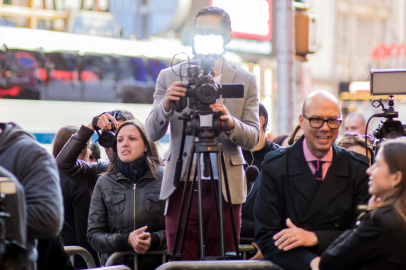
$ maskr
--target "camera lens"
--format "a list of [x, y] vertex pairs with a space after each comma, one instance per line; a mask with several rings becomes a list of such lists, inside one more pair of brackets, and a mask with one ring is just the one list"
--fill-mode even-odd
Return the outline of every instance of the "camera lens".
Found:
[[109, 131], [105, 131], [99, 136], [98, 141], [99, 143], [102, 147], [107, 148], [113, 147], [114, 143], [114, 138], [115, 134], [113, 132]]
[[211, 95], [211, 91], [207, 89], [204, 89], [203, 94], [204, 97], [210, 97]]
[[210, 83], [206, 83], [196, 90], [196, 95], [201, 102], [207, 104], [211, 104], [215, 102], [217, 95], [217, 90], [216, 86]]

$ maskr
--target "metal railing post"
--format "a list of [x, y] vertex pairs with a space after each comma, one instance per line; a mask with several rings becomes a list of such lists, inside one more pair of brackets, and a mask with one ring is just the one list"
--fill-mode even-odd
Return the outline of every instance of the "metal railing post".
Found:
[[96, 266], [96, 264], [91, 254], [85, 249], [79, 246], [65, 246], [64, 249], [67, 254], [70, 255], [71, 259], [71, 261], [74, 261], [72, 258], [74, 255], [80, 255], [85, 261], [87, 265], [87, 268], [95, 268]]

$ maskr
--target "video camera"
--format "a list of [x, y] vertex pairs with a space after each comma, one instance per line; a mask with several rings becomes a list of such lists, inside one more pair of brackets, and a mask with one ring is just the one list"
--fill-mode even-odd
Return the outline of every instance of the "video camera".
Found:
[[215, 103], [217, 98], [243, 98], [244, 92], [244, 84], [224, 84], [220, 85], [214, 81], [214, 72], [213, 67], [216, 59], [209, 57], [203, 57], [200, 62], [188, 62], [189, 65], [187, 69], [187, 78], [188, 82], [186, 86], [187, 91], [185, 96], [180, 98], [180, 100], [175, 103], [175, 110], [178, 112], [182, 112], [186, 107], [188, 103], [187, 100], [189, 97], [189, 108], [195, 110], [210, 110], [209, 105]]
[[124, 115], [124, 113], [120, 111], [108, 111], [110, 112], [105, 112], [93, 118], [92, 124], [94, 129], [97, 133], [99, 136], [96, 142], [98, 142], [102, 147], [107, 148], [113, 147], [115, 134], [114, 132], [115, 128], [113, 122], [109, 121], [112, 127], [112, 129], [110, 130], [106, 130], [101, 133], [99, 132], [100, 128], [97, 124], [98, 119], [102, 114], [107, 113], [114, 117], [117, 121], [121, 120], [126, 121], [129, 119]]
[[382, 121], [379, 125], [373, 132], [374, 137], [382, 141], [389, 138], [394, 138], [404, 136], [406, 136], [406, 126], [402, 125], [401, 121], [393, 119], [398, 117], [398, 112], [394, 108], [394, 95], [402, 95], [406, 94], [406, 69], [373, 69], [369, 72], [371, 73], [370, 80], [371, 88], [370, 86], [371, 95], [389, 95], [388, 104], [388, 108], [385, 107], [381, 99], [374, 99], [371, 105], [376, 108], [382, 107], [382, 113], [374, 114], [368, 121], [374, 117], [382, 117], [386, 118], [386, 121]]
[[0, 269], [13, 270], [27, 269], [29, 262], [29, 256], [27, 246], [27, 223], [26, 204], [23, 186], [19, 182], [11, 173], [4, 168], [0, 166]]
[[174, 110], [180, 113], [188, 106], [193, 111], [189, 114], [184, 115], [183, 120], [193, 122], [188, 130], [188, 135], [192, 135], [196, 136], [201, 132], [200, 119], [200, 115], [213, 115], [213, 118], [211, 130], [215, 133], [216, 136], [226, 129], [223, 122], [219, 121], [220, 114], [212, 111], [210, 105], [215, 103], [218, 98], [244, 98], [244, 84], [219, 84], [214, 80], [215, 72], [213, 69], [216, 60], [224, 54], [225, 50], [224, 37], [220, 35], [195, 35], [193, 39], [193, 52], [196, 57], [196, 61], [188, 61], [181, 64], [180, 69], [180, 74], [182, 71], [182, 66], [187, 64], [187, 75], [177, 74], [181, 78], [187, 78], [186, 90], [186, 95], [174, 103]]

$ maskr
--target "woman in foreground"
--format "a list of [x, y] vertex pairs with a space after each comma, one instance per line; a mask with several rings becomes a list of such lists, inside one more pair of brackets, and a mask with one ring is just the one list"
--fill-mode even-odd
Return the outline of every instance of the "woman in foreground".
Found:
[[312, 261], [312, 269], [406, 269], [406, 161], [405, 157], [406, 153], [406, 141], [402, 139], [390, 140], [382, 143], [380, 148], [376, 157], [376, 161], [367, 171], [369, 178], [369, 192], [372, 196], [368, 204], [368, 209], [366, 213], [357, 223], [357, 227], [351, 230], [347, 230], [335, 241], [330, 246], [323, 254]]

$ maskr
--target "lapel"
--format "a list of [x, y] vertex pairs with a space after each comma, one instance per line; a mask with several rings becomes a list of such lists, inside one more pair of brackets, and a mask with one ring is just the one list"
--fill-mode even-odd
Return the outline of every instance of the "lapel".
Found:
[[[224, 83], [233, 83], [236, 76], [237, 72], [236, 68], [232, 65], [223, 57], [222, 69], [221, 74], [221, 85]], [[225, 102], [225, 100], [227, 99], [223, 99], [224, 104]]]
[[347, 161], [344, 157], [344, 152], [340, 149], [333, 143], [333, 161], [327, 173], [325, 178], [316, 195], [308, 211], [305, 216], [303, 221], [307, 220], [319, 210], [335, 198], [338, 194], [342, 192], [345, 187], [349, 184], [350, 169]]
[[304, 136], [302, 136], [297, 142], [290, 147], [288, 160], [287, 164], [287, 168], [290, 182], [294, 185], [301, 194], [306, 197], [310, 204], [313, 201], [319, 189], [318, 185], [304, 157], [303, 148], [303, 144]]

